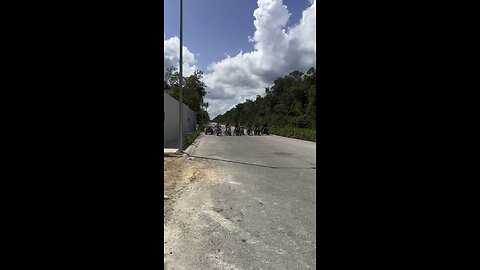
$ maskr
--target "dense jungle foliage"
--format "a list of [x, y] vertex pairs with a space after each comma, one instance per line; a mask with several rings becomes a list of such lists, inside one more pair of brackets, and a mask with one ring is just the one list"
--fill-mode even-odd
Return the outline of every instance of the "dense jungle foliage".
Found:
[[306, 74], [296, 70], [284, 77], [276, 79], [273, 86], [265, 89], [265, 96], [258, 95], [254, 101], [248, 99], [225, 113], [216, 117], [212, 121], [234, 125], [237, 123], [244, 126], [258, 126], [267, 125], [273, 133], [284, 136], [293, 137], [315, 141], [316, 115], [316, 71], [312, 66]]

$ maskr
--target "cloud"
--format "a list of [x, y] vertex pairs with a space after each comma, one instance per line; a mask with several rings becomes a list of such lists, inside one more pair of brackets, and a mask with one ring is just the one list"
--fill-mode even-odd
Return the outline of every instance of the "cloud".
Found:
[[[178, 37], [172, 37], [167, 40], [166, 41], [164, 36], [164, 73], [167, 68], [172, 66], [178, 68], [179, 66], [179, 58], [180, 52], [179, 54], [180, 41]], [[197, 61], [194, 54], [185, 46], [183, 44], [183, 72], [184, 76], [190, 76], [197, 69], [198, 69], [195, 65]]]
[[291, 15], [288, 10], [287, 6], [283, 5], [282, 0], [258, 0], [258, 8], [253, 12], [255, 31], [253, 35], [247, 37], [254, 45], [254, 50], [250, 52], [240, 53], [233, 57], [229, 56], [218, 62], [213, 63], [208, 67], [209, 73], [204, 75], [204, 81], [208, 88], [207, 101], [210, 105], [208, 110], [211, 118], [223, 113], [248, 98], [253, 98], [264, 93], [266, 87], [271, 86], [276, 78], [284, 76], [295, 70], [306, 72], [309, 68], [316, 65], [316, 0], [311, 1], [311, 5], [302, 12], [302, 17], [298, 24], [286, 29], [287, 24]]

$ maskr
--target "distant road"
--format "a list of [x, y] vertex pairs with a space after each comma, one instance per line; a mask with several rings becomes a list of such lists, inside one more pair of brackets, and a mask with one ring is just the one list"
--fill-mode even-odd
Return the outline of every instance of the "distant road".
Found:
[[199, 144], [191, 154], [193, 161], [203, 162], [211, 166], [212, 170], [183, 190], [173, 205], [173, 217], [165, 225], [165, 252], [169, 269], [315, 269], [316, 231], [316, 178], [316, 143], [275, 136], [227, 136], [203, 135], [200, 139]]

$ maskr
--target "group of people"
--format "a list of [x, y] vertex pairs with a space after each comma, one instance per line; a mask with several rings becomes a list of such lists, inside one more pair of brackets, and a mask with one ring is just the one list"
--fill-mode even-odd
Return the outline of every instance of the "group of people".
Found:
[[[254, 129], [249, 125], [246, 129], [247, 135], [261, 135], [266, 134], [264, 135], [269, 135], [269, 131], [267, 126], [265, 125], [261, 127], [257, 124]], [[245, 128], [237, 123], [234, 127], [233, 132], [234, 135], [238, 136], [245, 135]], [[226, 123], [225, 128], [226, 126], [225, 135], [233, 136], [232, 135], [232, 128], [229, 123]], [[216, 128], [216, 132], [221, 134], [221, 128], [220, 124], [217, 123]]]
[[269, 131], [267, 126], [263, 126], [261, 127], [257, 125], [254, 129], [247, 127], [247, 134], [250, 135], [269, 135]]

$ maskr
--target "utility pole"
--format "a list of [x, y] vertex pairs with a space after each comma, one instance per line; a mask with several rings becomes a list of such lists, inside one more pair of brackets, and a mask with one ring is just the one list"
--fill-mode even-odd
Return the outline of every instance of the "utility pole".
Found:
[[179, 73], [180, 77], [179, 84], [179, 141], [178, 152], [182, 152], [183, 150], [183, 146], [182, 142], [183, 138], [183, 94], [182, 90], [183, 78], [183, 45], [182, 24], [182, 2], [184, 1], [180, 0], [180, 38], [179, 36], [180, 42]]

